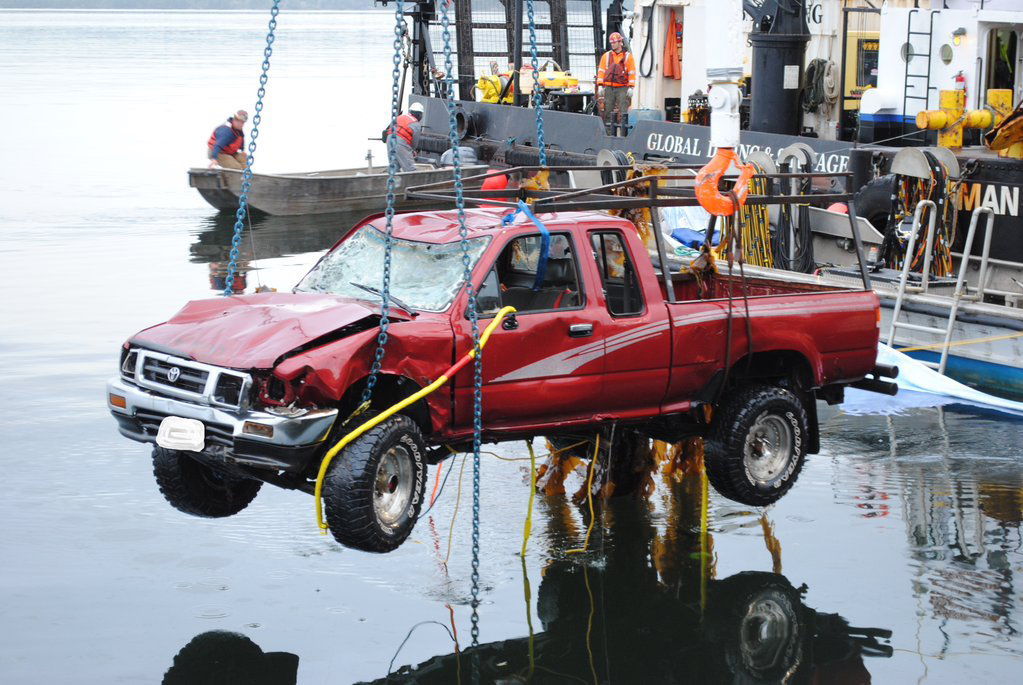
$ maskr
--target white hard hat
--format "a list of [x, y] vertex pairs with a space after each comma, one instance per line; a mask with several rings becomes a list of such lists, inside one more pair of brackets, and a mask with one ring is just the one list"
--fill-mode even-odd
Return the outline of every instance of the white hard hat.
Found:
[[418, 102], [413, 102], [409, 107], [409, 113], [424, 113], [424, 108], [422, 103]]

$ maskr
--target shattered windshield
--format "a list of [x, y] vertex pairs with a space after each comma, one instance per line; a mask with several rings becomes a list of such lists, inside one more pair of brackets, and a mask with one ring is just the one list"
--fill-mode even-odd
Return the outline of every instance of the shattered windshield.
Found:
[[[437, 312], [445, 310], [451, 303], [462, 282], [463, 270], [461, 242], [441, 244], [405, 240], [393, 238], [390, 292], [392, 296], [418, 310]], [[368, 224], [322, 259], [295, 289], [300, 292], [322, 292], [378, 302], [378, 298], [352, 283], [357, 283], [377, 289], [381, 289], [385, 239], [384, 233]], [[470, 264], [473, 268], [489, 242], [489, 237], [468, 239]]]

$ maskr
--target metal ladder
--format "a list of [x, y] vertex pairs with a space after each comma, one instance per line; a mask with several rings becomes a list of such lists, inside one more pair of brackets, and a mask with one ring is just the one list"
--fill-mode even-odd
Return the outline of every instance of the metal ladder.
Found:
[[[913, 15], [920, 10], [913, 9], [908, 12], [906, 41], [904, 45], [905, 54], [904, 59], [905, 66], [903, 104], [901, 127], [901, 135], [907, 134], [906, 119], [909, 99], [923, 100], [923, 109], [927, 109], [930, 94], [931, 56], [933, 45], [933, 30], [934, 18], [938, 11], [931, 11], [928, 31], [912, 31]], [[913, 35], [928, 36], [928, 47], [926, 53], [916, 53], [912, 46], [912, 39]], [[910, 73], [911, 64], [916, 57], [926, 57], [926, 73], [921, 74], [915, 73]], [[911, 78], [924, 78], [923, 95], [910, 95], [910, 82]]]
[[[993, 230], [994, 211], [989, 207], [978, 207], [973, 211], [963, 249], [963, 254], [952, 296], [952, 301], [945, 329], [899, 321], [905, 296], [908, 290], [925, 294], [928, 288], [937, 209], [933, 201], [921, 200], [916, 207], [897, 292], [896, 301], [886, 343], [893, 347], [897, 327], [943, 336], [940, 360], [936, 367], [939, 373], [944, 374], [951, 345], [954, 326], [957, 320], [959, 306], [963, 300], [982, 300], [985, 286]], [[965, 282], [977, 226], [981, 214], [987, 214], [977, 293], [970, 295], [966, 294]], [[917, 236], [921, 223], [922, 209], [931, 206], [926, 238], [926, 250], [920, 286], [908, 286], [908, 279]]]

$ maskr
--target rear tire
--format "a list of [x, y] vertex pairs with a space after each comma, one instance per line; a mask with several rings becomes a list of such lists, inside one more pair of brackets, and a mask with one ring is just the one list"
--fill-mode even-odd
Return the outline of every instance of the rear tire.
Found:
[[252, 502], [262, 485], [261, 481], [239, 477], [218, 471], [201, 463], [184, 452], [155, 447], [152, 454], [154, 473], [158, 487], [165, 498], [173, 507], [184, 513], [205, 518], [218, 518], [231, 516], [243, 510]]
[[738, 388], [719, 406], [705, 444], [705, 467], [710, 482], [720, 494], [735, 501], [755, 506], [766, 506], [777, 501], [793, 486], [803, 466], [810, 433], [807, 413], [798, 397], [790, 390], [776, 386], [751, 385]]
[[354, 441], [335, 457], [324, 481], [323, 493], [326, 521], [335, 539], [342, 545], [368, 552], [383, 553], [393, 551], [407, 539], [416, 523], [425, 494], [426, 480], [425, 442], [417, 425], [408, 417], [400, 414], [391, 417]]

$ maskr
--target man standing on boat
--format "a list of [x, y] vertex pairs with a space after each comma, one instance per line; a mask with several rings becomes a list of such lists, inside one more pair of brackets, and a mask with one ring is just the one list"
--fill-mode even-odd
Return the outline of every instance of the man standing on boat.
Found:
[[[420, 122], [424, 111], [421, 103], [411, 103], [407, 114], [402, 114], [397, 117], [395, 130], [396, 154], [396, 161], [401, 172], [416, 170], [414, 147], [421, 128]], [[385, 133], [384, 138], [386, 144], [387, 136], [392, 133], [389, 128]]]
[[624, 39], [620, 33], [614, 31], [609, 38], [611, 49], [601, 57], [597, 73], [596, 84], [602, 89], [598, 97], [598, 108], [609, 134], [615, 135], [616, 129], [623, 135], [627, 124], [627, 117], [636, 75], [635, 61], [631, 53], [624, 49]]
[[234, 115], [228, 118], [226, 123], [217, 127], [211, 135], [207, 144], [208, 150], [209, 167], [212, 168], [217, 165], [230, 169], [245, 169], [247, 156], [244, 150], [244, 138], [243, 127], [248, 118], [246, 110], [238, 110]]

